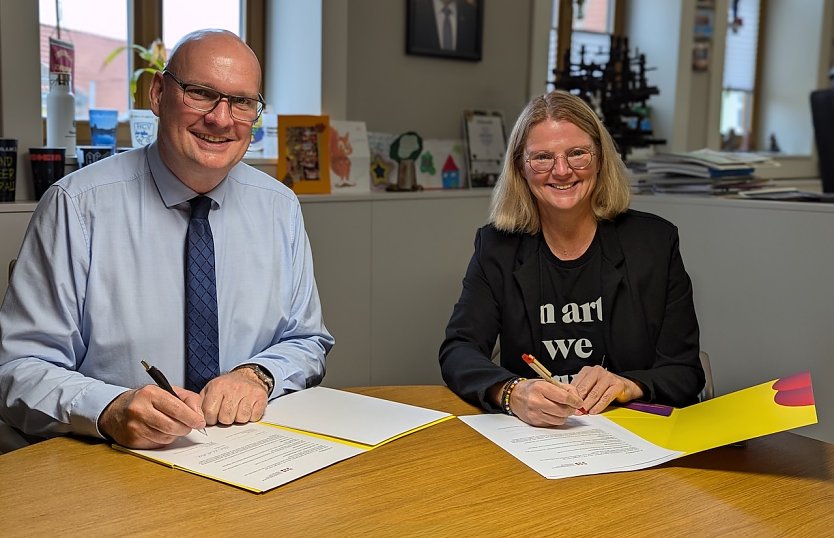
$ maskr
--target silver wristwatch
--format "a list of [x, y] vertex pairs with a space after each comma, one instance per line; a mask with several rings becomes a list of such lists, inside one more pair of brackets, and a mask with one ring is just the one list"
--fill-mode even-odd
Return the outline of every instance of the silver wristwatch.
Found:
[[236, 367], [232, 370], [244, 369], [243, 368], [251, 369], [262, 383], [266, 386], [267, 391], [267, 395], [270, 395], [274, 386], [274, 379], [268, 370], [257, 364], [251, 363], [246, 363]]

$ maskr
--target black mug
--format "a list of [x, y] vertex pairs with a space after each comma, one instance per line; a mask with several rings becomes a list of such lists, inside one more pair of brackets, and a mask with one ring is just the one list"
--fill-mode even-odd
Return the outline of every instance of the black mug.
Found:
[[47, 189], [54, 183], [64, 177], [66, 152], [65, 148], [29, 148], [32, 168], [35, 199], [39, 201]]
[[76, 151], [79, 168], [89, 165], [114, 154], [114, 147], [110, 146], [77, 146]]
[[17, 167], [17, 139], [0, 139], [0, 202], [13, 202], [15, 199], [16, 175]]

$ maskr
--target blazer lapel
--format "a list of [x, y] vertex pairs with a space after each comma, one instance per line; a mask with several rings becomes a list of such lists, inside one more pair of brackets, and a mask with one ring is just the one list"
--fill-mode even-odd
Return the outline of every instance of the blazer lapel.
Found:
[[528, 325], [531, 329], [531, 341], [538, 346], [542, 339], [539, 317], [541, 298], [541, 277], [538, 253], [540, 236], [538, 234], [534, 236], [524, 235], [521, 246], [518, 251], [515, 263], [514, 277], [521, 294], [525, 312], [527, 316]]
[[612, 221], [600, 221], [599, 228], [602, 251], [602, 260], [603, 264], [601, 282], [603, 298], [603, 320], [609, 328], [606, 332], [610, 334], [610, 323], [611, 317], [617, 295], [617, 289], [625, 277], [624, 256]]
[[[640, 321], [644, 319], [641, 297], [635, 296], [628, 286], [625, 259], [614, 222], [602, 221], [600, 227], [603, 256], [602, 279], [604, 332], [606, 340], [606, 347], [612, 361], [616, 363], [616, 357], [639, 352], [632, 347], [635, 342], [643, 342], [648, 340], [647, 326]], [[617, 325], [613, 325], [614, 310], [618, 312]]]

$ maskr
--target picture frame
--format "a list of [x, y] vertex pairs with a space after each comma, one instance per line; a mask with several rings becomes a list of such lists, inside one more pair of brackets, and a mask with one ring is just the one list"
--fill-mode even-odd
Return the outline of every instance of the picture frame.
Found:
[[[461, 60], [481, 61], [484, 0], [440, 0], [448, 5], [449, 11], [444, 20], [444, 14], [435, 9], [435, 0], [407, 0], [406, 37], [406, 54]], [[444, 38], [450, 41], [448, 45], [443, 43]]]
[[496, 110], [465, 110], [463, 114], [463, 132], [464, 130], [469, 183], [472, 188], [489, 187], [494, 187], [501, 173], [507, 142], [504, 130], [503, 114]]
[[278, 148], [277, 177], [297, 194], [327, 194], [331, 193], [329, 147], [329, 117], [312, 115], [278, 115]]

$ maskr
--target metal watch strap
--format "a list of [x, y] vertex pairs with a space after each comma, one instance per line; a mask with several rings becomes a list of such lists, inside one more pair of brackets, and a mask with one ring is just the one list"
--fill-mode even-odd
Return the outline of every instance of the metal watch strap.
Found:
[[271, 393], [274, 387], [274, 381], [272, 375], [263, 367], [257, 364], [249, 363], [240, 365], [232, 370], [236, 370], [246, 368], [252, 370], [258, 378], [266, 387], [268, 396]]

